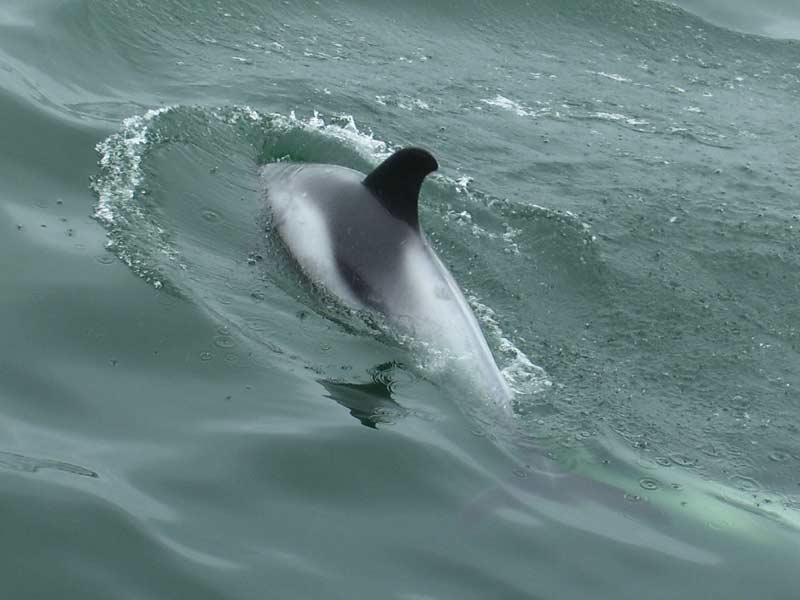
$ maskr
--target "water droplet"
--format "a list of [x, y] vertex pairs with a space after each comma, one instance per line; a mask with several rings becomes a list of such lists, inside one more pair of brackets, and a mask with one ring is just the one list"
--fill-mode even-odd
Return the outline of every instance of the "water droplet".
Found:
[[646, 490], [651, 491], [657, 490], [660, 486], [659, 482], [653, 479], [644, 478], [639, 481], [641, 487]]
[[216, 223], [221, 220], [221, 216], [214, 211], [209, 209], [206, 209], [200, 212], [203, 219], [211, 223]]
[[200, 353], [200, 359], [203, 361], [209, 361], [213, 358], [213, 354], [211, 352], [205, 351]]
[[217, 347], [224, 348], [232, 348], [236, 345], [234, 340], [229, 336], [224, 335], [220, 335], [214, 338], [214, 343]]

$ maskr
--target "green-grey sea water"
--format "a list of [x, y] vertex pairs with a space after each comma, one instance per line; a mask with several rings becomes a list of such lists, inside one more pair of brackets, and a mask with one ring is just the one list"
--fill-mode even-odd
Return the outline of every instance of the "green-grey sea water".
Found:
[[[391, 598], [399, 600], [800, 598], [800, 154], [800, 8], [792, 1], [681, 0], [678, 6], [644, 0], [502, 2], [301, 2], [241, 0], [3, 0], [0, 14], [0, 597], [12, 599]], [[258, 174], [260, 165], [280, 160], [339, 164], [367, 171], [395, 148], [417, 144], [433, 151], [442, 169], [423, 187], [421, 225], [467, 295], [516, 398], [510, 422], [457, 385], [456, 376], [367, 316], [348, 313], [303, 279], [272, 233]]]

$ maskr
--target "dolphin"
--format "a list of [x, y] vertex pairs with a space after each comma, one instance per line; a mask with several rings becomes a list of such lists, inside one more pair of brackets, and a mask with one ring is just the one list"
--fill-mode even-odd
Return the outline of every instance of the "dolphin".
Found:
[[367, 175], [352, 169], [335, 165], [292, 163], [271, 163], [262, 167], [261, 178], [272, 219], [271, 225], [307, 278], [327, 290], [350, 309], [379, 312], [401, 336], [429, 350], [432, 357], [459, 368], [462, 383], [510, 416], [512, 392], [497, 365], [476, 318], [455, 280], [431, 246], [420, 225], [418, 211], [420, 190], [425, 177], [439, 168], [436, 159], [425, 149], [409, 147], [395, 152]]

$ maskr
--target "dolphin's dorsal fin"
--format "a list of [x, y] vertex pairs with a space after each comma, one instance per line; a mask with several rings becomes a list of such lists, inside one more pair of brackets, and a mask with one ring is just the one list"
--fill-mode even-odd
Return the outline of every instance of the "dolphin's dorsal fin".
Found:
[[423, 180], [430, 173], [438, 169], [438, 164], [434, 157], [425, 149], [411, 147], [399, 150], [386, 159], [363, 180], [363, 184], [374, 193], [384, 207], [395, 217], [407, 223], [415, 229], [419, 229], [418, 214], [418, 197]]

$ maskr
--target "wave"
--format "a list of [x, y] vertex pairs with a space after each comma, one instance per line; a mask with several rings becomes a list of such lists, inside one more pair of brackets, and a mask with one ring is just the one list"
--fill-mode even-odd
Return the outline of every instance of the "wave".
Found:
[[[351, 115], [326, 118], [315, 112], [304, 119], [294, 114], [263, 114], [249, 107], [206, 108], [175, 106], [156, 109], [126, 119], [119, 131], [97, 145], [100, 173], [91, 184], [98, 198], [94, 217], [108, 229], [108, 247], [141, 278], [166, 293], [180, 296], [203, 307], [258, 346], [304, 365], [328, 380], [340, 380], [342, 365], [330, 366], [306, 348], [298, 347], [288, 323], [303, 311], [304, 326], [319, 335], [333, 324], [349, 333], [387, 343], [386, 330], [379, 322], [353, 315], [332, 300], [309, 289], [280, 244], [264, 231], [268, 229], [257, 172], [258, 164], [284, 160], [342, 164], [365, 171], [390, 154], [395, 146], [359, 129]], [[464, 235], [486, 241], [497, 255], [518, 254], [517, 231], [505, 219], [514, 209], [506, 202], [498, 202], [473, 191], [475, 186], [445, 174], [437, 174], [426, 188], [422, 219], [435, 246], [458, 263], [469, 244]], [[500, 367], [519, 398], [537, 394], [551, 385], [546, 373], [532, 361], [510, 334], [505, 333], [496, 312], [482, 299], [481, 280], [462, 282], [471, 295], [473, 306], [500, 361]], [[436, 366], [411, 362], [413, 368], [436, 377]], [[521, 212], [547, 213], [546, 209], [518, 207]], [[369, 363], [347, 370], [370, 371]], [[364, 351], [352, 350], [356, 364]], [[392, 357], [400, 364], [409, 362], [408, 357]], [[457, 203], [464, 209], [454, 214]]]

